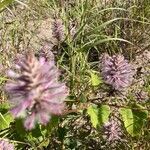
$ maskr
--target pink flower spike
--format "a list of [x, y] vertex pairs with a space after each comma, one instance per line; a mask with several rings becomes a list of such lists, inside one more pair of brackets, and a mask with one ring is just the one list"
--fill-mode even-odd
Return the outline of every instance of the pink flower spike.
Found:
[[10, 102], [11, 100], [14, 105], [11, 111], [15, 118], [21, 117], [25, 119], [24, 123], [24, 127], [29, 130], [30, 130], [35, 127], [35, 124], [38, 123], [46, 125], [50, 119], [52, 115], [61, 115], [64, 109], [64, 101], [68, 95], [67, 88], [65, 84], [59, 82], [59, 74], [58, 70], [53, 61], [49, 61], [47, 60], [43, 57], [39, 57], [39, 59], [37, 59], [34, 55], [30, 55], [24, 59], [22, 60], [24, 61], [20, 61], [18, 69], [18, 78], [12, 77], [12, 78], [16, 80], [7, 82], [6, 86], [6, 90], [10, 96], [11, 97]]
[[113, 89], [122, 91], [121, 90], [127, 87], [131, 84], [133, 78], [134, 72], [132, 67], [131, 64], [128, 63], [127, 60], [124, 59], [124, 56], [120, 55], [113, 55], [112, 57], [107, 54], [104, 54], [102, 60], [102, 75], [106, 83], [112, 86]]

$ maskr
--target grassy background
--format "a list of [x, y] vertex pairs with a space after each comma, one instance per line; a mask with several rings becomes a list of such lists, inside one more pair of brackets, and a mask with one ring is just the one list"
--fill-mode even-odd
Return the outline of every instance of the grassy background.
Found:
[[[85, 106], [85, 102], [89, 101], [89, 97], [93, 97], [97, 94], [91, 85], [91, 72], [95, 72], [99, 71], [99, 58], [104, 51], [110, 54], [110, 55], [118, 53], [122, 54], [134, 64], [138, 64], [149, 69], [150, 65], [149, 60], [145, 61], [140, 58], [145, 51], [149, 51], [150, 47], [150, 0], [39, 0], [33, 1], [34, 0], [14, 1], [4, 9], [1, 6], [0, 19], [0, 63], [4, 66], [1, 68], [0, 79], [1, 86], [2, 88], [7, 78], [5, 72], [6, 69], [11, 67], [18, 53], [20, 54], [24, 54], [29, 51], [33, 51], [38, 54], [43, 45], [53, 42], [53, 39], [51, 29], [51, 24], [54, 13], [63, 20], [65, 27], [65, 41], [57, 45], [53, 51], [56, 55], [57, 64], [60, 68], [63, 74], [62, 78], [67, 84], [70, 90], [70, 100], [67, 101], [70, 108], [74, 106], [79, 109]], [[104, 145], [99, 138], [101, 135], [95, 131], [90, 132], [91, 129], [88, 117], [83, 115], [70, 116], [62, 119], [58, 129], [61, 131], [53, 132], [52, 137], [55, 137], [49, 144], [49, 149], [56, 149], [53, 147], [58, 147], [58, 149], [98, 149]], [[149, 143], [150, 137], [149, 130], [150, 126], [147, 124], [145, 133], [142, 137], [136, 138], [132, 138], [127, 135], [125, 135], [129, 142], [124, 142], [122, 149], [148, 150], [150, 147]], [[72, 19], [75, 23], [76, 27], [76, 33], [74, 37], [69, 36], [68, 24]], [[142, 78], [147, 84], [139, 88], [143, 88], [150, 94], [150, 80], [149, 73], [146, 73]], [[2, 89], [0, 95], [1, 99], [1, 102], [8, 101]], [[63, 139], [59, 134], [62, 132], [67, 132], [66, 136]], [[145, 104], [149, 109], [149, 104]], [[66, 123], [69, 127], [64, 127]], [[87, 135], [88, 139], [84, 140]], [[138, 89], [139, 85], [135, 88]]]

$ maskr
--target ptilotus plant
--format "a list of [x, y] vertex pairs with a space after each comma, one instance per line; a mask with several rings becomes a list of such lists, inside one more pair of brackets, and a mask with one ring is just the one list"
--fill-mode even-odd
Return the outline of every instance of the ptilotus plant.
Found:
[[133, 77], [134, 72], [132, 67], [131, 64], [129, 64], [127, 60], [124, 59], [124, 56], [120, 55], [113, 55], [112, 57], [107, 54], [104, 54], [102, 60], [102, 74], [106, 83], [112, 86], [113, 89], [117, 90], [121, 90], [127, 87], [131, 84]]
[[68, 92], [67, 88], [65, 84], [58, 81], [59, 75], [58, 69], [57, 68], [53, 60], [49, 61], [48, 61], [43, 57], [39, 57], [39, 59], [38, 59], [37, 59], [33, 54], [29, 55], [24, 59], [16, 66], [17, 71], [19, 72], [15, 72], [11, 69], [8, 73], [9, 76], [13, 78], [13, 80], [9, 81], [6, 85], [6, 89], [8, 93], [10, 96], [10, 102], [11, 102], [13, 106], [11, 110], [10, 110], [14, 117], [18, 118], [19, 117], [25, 118], [24, 119], [24, 127], [29, 130], [35, 127], [36, 122], [37, 123], [45, 125], [48, 123], [52, 115], [60, 115], [63, 111], [65, 107], [64, 101], [68, 94]]
[[14, 145], [8, 142], [8, 140], [4, 139], [0, 139], [0, 150], [14, 150]]
[[111, 120], [104, 125], [104, 137], [109, 143], [120, 140], [121, 139], [121, 135], [122, 135], [120, 126], [119, 126], [118, 122], [112, 119], [113, 120]]
[[55, 18], [54, 19], [52, 23], [52, 35], [57, 41], [58, 42], [62, 42], [64, 39], [64, 32], [65, 28], [63, 24], [63, 21], [61, 19]]

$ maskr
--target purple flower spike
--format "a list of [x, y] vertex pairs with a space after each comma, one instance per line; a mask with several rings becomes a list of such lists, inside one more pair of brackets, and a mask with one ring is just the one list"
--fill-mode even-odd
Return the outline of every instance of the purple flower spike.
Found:
[[120, 55], [113, 55], [112, 57], [107, 54], [104, 54], [103, 58], [102, 59], [102, 74], [106, 83], [110, 85], [116, 90], [121, 90], [127, 87], [131, 84], [133, 77], [134, 71], [133, 71], [131, 66], [128, 62], [128, 61], [124, 59], [124, 56]]
[[[38, 59], [33, 55], [31, 55], [24, 59], [19, 63], [18, 72], [16, 73], [12, 71], [10, 76], [14, 79], [13, 81], [9, 81], [6, 85], [6, 89], [8, 92], [11, 98], [11, 102], [12, 102], [14, 106], [11, 110], [11, 112], [16, 118], [20, 117], [25, 118], [24, 125], [26, 129], [30, 130], [35, 127], [35, 124], [38, 123], [45, 125], [49, 122], [51, 115], [59, 115], [63, 112], [65, 105], [64, 106], [64, 101], [68, 94], [68, 92], [67, 88], [64, 83], [60, 83], [58, 80], [59, 75], [58, 70], [54, 64], [54, 60], [48, 61], [43, 57], [41, 57]], [[16, 76], [14, 75], [17, 74]]]
[[122, 135], [120, 126], [118, 124], [115, 120], [112, 120], [110, 121], [104, 125], [104, 136], [107, 140], [108, 142], [112, 142], [117, 141], [121, 139], [121, 135]]
[[55, 39], [57, 39], [58, 42], [62, 42], [64, 39], [64, 30], [65, 30], [62, 20], [60, 19], [55, 18], [53, 22], [52, 23], [52, 34]]
[[14, 150], [14, 145], [8, 142], [8, 140], [0, 139], [0, 150]]

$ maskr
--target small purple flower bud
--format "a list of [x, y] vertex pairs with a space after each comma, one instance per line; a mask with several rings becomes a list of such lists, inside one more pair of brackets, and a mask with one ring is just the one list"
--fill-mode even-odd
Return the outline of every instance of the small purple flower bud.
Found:
[[9, 141], [5, 139], [4, 141], [4, 139], [0, 139], [0, 150], [14, 150], [14, 145], [8, 142]]
[[124, 56], [120, 55], [113, 55], [112, 57], [107, 54], [104, 54], [103, 58], [102, 59], [102, 74], [106, 83], [110, 85], [116, 90], [121, 90], [127, 87], [131, 84], [133, 78], [134, 70], [133, 72], [132, 67], [128, 62], [128, 61], [124, 59]]
[[44, 57], [39, 57], [39, 61], [34, 55], [31, 55], [27, 57], [28, 58], [22, 60], [19, 64], [18, 73], [12, 72], [14, 71], [9, 71], [10, 76], [15, 80], [9, 81], [6, 85], [6, 89], [11, 97], [11, 101], [14, 106], [11, 110], [11, 112], [16, 118], [19, 117], [25, 118], [25, 120], [24, 124], [25, 128], [30, 130], [30, 129], [34, 128], [36, 123], [39, 123], [45, 125], [47, 124], [52, 114], [53, 115], [60, 115], [64, 109], [64, 103], [63, 103], [68, 94], [68, 91], [64, 83], [60, 83], [58, 80], [59, 75], [57, 67], [55, 65], [54, 61], [46, 61]]

